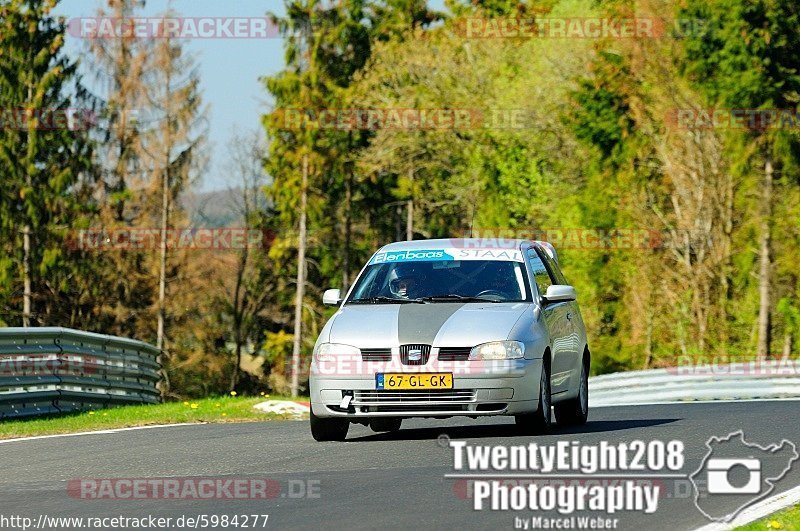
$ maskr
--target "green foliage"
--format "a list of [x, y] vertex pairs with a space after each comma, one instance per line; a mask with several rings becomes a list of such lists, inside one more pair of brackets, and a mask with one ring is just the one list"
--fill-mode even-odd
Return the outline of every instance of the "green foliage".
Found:
[[[800, 99], [800, 5], [791, 0], [696, 0], [653, 2], [642, 0], [447, 0], [450, 16], [432, 11], [425, 0], [286, 0], [286, 16], [274, 18], [285, 39], [285, 68], [262, 80], [275, 108], [261, 119], [269, 147], [247, 156], [271, 177], [262, 197], [242, 222], [278, 235], [268, 250], [221, 257], [169, 255], [170, 307], [167, 323], [173, 357], [166, 372], [176, 396], [205, 395], [227, 389], [285, 388], [292, 336], [302, 162], [309, 161], [307, 293], [302, 308], [304, 357], [331, 311], [318, 304], [323, 288], [348, 286], [367, 257], [385, 242], [405, 238], [409, 210], [414, 238], [452, 237], [506, 229], [524, 236], [554, 229], [574, 235], [590, 229], [611, 234], [608, 245], [560, 245], [559, 255], [569, 281], [577, 288], [592, 347], [594, 373], [671, 364], [681, 356], [725, 355], [752, 358], [757, 344], [756, 321], [767, 276], [774, 333], [788, 353], [800, 334], [800, 261], [800, 146], [796, 128], [680, 128], [666, 118], [677, 110], [717, 108], [797, 109]], [[29, 126], [0, 128], [0, 325], [20, 325], [24, 280], [22, 228], [30, 227], [34, 324], [68, 325], [152, 339], [155, 335], [156, 256], [147, 252], [94, 256], [66, 244], [73, 230], [98, 226], [154, 226], [159, 219], [161, 176], [169, 174], [169, 199], [176, 201], [191, 185], [202, 139], [191, 126], [170, 128], [202, 114], [199, 82], [190, 59], [177, 46], [163, 45], [158, 53], [143, 43], [130, 43], [137, 52], [126, 56], [122, 42], [109, 44], [104, 56], [119, 91], [104, 102], [108, 116], [145, 93], [163, 113], [176, 94], [185, 102], [177, 117], [152, 129], [87, 131]], [[64, 25], [50, 15], [55, 0], [8, 0], [0, 3], [0, 109], [94, 107], [76, 75], [76, 64], [63, 54]], [[694, 22], [684, 31], [668, 31], [653, 38], [465, 38], [461, 26], [465, 17], [584, 20], [594, 17], [633, 17]], [[470, 110], [471, 126], [436, 129], [390, 128], [367, 130], [287, 124], [285, 111], [295, 109], [314, 119], [324, 109]], [[264, 376], [237, 376], [233, 362], [236, 343], [246, 348], [245, 360], [264, 357]], [[653, 240], [629, 244], [613, 240], [615, 230], [649, 230]], [[775, 161], [774, 191], [765, 209], [762, 199], [766, 160]], [[166, 164], [157, 159], [161, 137], [179, 136]], [[760, 275], [761, 242], [769, 231], [769, 276]], [[171, 56], [182, 74], [165, 84]], [[123, 12], [134, 5], [118, 0], [110, 8]], [[511, 112], [521, 111], [521, 123], [504, 122]], [[177, 207], [169, 224], [184, 222]]]
[[797, 67], [796, 56], [800, 41], [796, 28], [800, 22], [800, 6], [792, 0], [717, 0], [713, 1], [689, 0], [679, 12], [680, 16], [705, 21], [702, 31], [692, 32], [685, 40], [683, 70], [689, 79], [703, 87], [711, 102], [744, 109], [767, 108], [784, 108], [798, 104], [797, 95], [800, 88], [800, 72]]
[[24, 273], [21, 229], [28, 226], [31, 234], [30, 271], [33, 322], [40, 324], [69, 321], [71, 315], [81, 308], [78, 290], [74, 290], [69, 279], [82, 268], [85, 257], [68, 249], [65, 243], [68, 229], [80, 223], [81, 218], [91, 213], [91, 146], [86, 129], [76, 124], [70, 127], [62, 121], [48, 124], [48, 120], [68, 115], [71, 110], [87, 105], [86, 95], [76, 74], [76, 63], [63, 54], [65, 24], [50, 14], [56, 2], [52, 0], [13, 0], [0, 6], [0, 108], [27, 115], [13, 127], [4, 124], [0, 131], [0, 178], [2, 197], [0, 201], [0, 253], [6, 257], [0, 265], [0, 320], [19, 325], [21, 321], [19, 309]]

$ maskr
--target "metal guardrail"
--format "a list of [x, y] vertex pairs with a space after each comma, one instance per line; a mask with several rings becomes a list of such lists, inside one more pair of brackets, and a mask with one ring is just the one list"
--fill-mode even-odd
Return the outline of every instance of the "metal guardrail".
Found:
[[625, 372], [596, 376], [589, 379], [590, 406], [627, 405], [642, 403], [665, 403], [669, 402], [792, 398], [800, 397], [800, 361], [796, 360], [748, 362], [718, 365], [703, 365]]
[[160, 395], [157, 385], [159, 377], [158, 349], [140, 341], [62, 328], [0, 328], [0, 419], [103, 408], [115, 405], [160, 402]]

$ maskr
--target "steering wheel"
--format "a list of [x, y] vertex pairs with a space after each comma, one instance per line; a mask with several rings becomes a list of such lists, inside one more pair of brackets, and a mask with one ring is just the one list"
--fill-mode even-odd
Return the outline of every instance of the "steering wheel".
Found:
[[497, 300], [501, 301], [504, 300], [508, 300], [509, 298], [508, 294], [505, 293], [498, 290], [487, 289], [480, 292], [474, 296], [477, 297], [488, 296], [486, 300]]

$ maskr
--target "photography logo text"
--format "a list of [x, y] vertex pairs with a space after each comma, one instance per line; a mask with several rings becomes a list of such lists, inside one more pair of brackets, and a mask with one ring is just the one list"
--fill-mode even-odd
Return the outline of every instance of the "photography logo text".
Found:
[[[619, 527], [619, 519], [613, 515], [626, 512], [652, 514], [657, 511], [662, 485], [651, 480], [655, 478], [685, 477], [680, 471], [684, 464], [684, 445], [682, 441], [639, 440], [615, 444], [604, 441], [594, 444], [583, 444], [578, 441], [560, 441], [549, 445], [534, 443], [516, 446], [471, 445], [464, 441], [448, 441], [454, 457], [454, 473], [445, 476], [454, 479], [473, 479], [472, 505], [475, 511], [518, 511], [522, 514], [514, 516], [513, 526], [520, 529], [557, 528], [584, 529], [606, 529]], [[533, 480], [526, 484], [505, 481], [505, 479], [522, 477]], [[551, 479], [579, 479], [583, 481], [555, 482]]]

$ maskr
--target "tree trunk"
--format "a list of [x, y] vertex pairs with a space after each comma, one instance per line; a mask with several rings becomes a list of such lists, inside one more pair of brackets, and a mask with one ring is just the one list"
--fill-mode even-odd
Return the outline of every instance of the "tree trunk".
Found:
[[412, 199], [409, 199], [407, 203], [407, 208], [406, 231], [406, 240], [409, 241], [413, 240], [413, 219], [414, 203]]
[[23, 304], [22, 327], [29, 327], [30, 325], [32, 311], [31, 302], [32, 295], [31, 282], [31, 234], [30, 226], [26, 224], [23, 229]]
[[241, 361], [242, 343], [241, 334], [237, 331], [235, 334], [235, 363], [233, 369], [229, 389], [230, 393], [231, 392], [235, 391], [235, 388], [238, 383], [239, 379]]
[[400, 241], [402, 238], [402, 204], [398, 203], [396, 207], [395, 226], [395, 241]]
[[166, 166], [164, 169], [162, 180], [162, 205], [160, 233], [160, 252], [159, 275], [158, 316], [156, 347], [162, 351], [164, 344], [165, 318], [166, 267], [167, 263], [167, 239], [168, 219], [169, 197], [169, 157], [167, 157]]
[[407, 203], [406, 237], [406, 240], [409, 241], [413, 240], [414, 209], [414, 202], [413, 198], [414, 194], [413, 189], [413, 169], [409, 169], [408, 175], [410, 182], [411, 193], [411, 197]]
[[[164, 352], [165, 344], [166, 291], [167, 243], [167, 233], [169, 218], [170, 181], [170, 159], [171, 149], [170, 126], [171, 116], [168, 108], [167, 117], [167, 125], [165, 131], [165, 160], [162, 175], [162, 199], [160, 233], [159, 282], [157, 328], [157, 335], [156, 346], [159, 351], [158, 363], [161, 371], [162, 378], [159, 384], [162, 400], [166, 397], [169, 391], [169, 383], [167, 371], [164, 367], [164, 360], [166, 356]], [[168, 73], [167, 84], [171, 78]]]
[[[237, 266], [234, 296], [232, 308], [233, 312], [233, 328], [235, 351], [235, 361], [231, 376], [229, 391], [234, 391], [240, 376], [241, 355], [243, 340], [243, 324], [245, 319], [245, 315], [247, 300], [246, 292], [243, 287], [245, 273], [247, 269], [249, 258], [249, 245], [247, 242], [240, 254]], [[245, 205], [245, 216], [246, 224], [249, 220], [249, 208]], [[245, 204], [247, 204], [247, 194], [245, 191]]]
[[792, 349], [793, 345], [793, 337], [791, 332], [786, 331], [784, 337], [784, 342], [782, 352], [782, 360], [787, 361], [790, 359]]
[[342, 286], [342, 294], [346, 293], [349, 287], [350, 267], [351, 244], [352, 234], [352, 216], [351, 212], [352, 204], [352, 172], [348, 171], [345, 182], [345, 203], [344, 236]]
[[[237, 271], [237, 275], [233, 305], [233, 336], [235, 348], [235, 361], [232, 370], [229, 391], [234, 391], [239, 379], [239, 374], [241, 362], [242, 332], [243, 310], [240, 296], [243, 273], [243, 265], [244, 259], [240, 257], [239, 267]], [[247, 266], [245, 261], [244, 266]]]
[[[31, 254], [31, 228], [30, 223], [26, 223], [23, 229], [23, 312], [22, 321], [23, 327], [29, 327], [32, 313], [32, 288], [31, 273], [32, 269], [31, 264], [32, 259]], [[28, 152], [31, 153], [32, 133], [31, 129], [32, 125], [28, 123], [27, 140]], [[26, 185], [31, 189], [33, 180], [30, 169], [26, 166]], [[33, 93], [32, 88], [29, 84], [28, 89], [28, 103], [30, 104]]]
[[719, 339], [721, 344], [728, 344], [730, 319], [729, 310], [729, 301], [734, 300], [733, 283], [730, 279], [732, 268], [732, 244], [734, 201], [734, 188], [733, 177], [729, 170], [725, 174], [725, 198], [723, 204], [721, 226], [722, 224], [721, 249], [723, 266], [718, 269], [720, 289], [718, 306], [721, 325]]
[[307, 192], [308, 174], [308, 155], [303, 155], [302, 168], [301, 197], [300, 211], [298, 257], [296, 288], [295, 314], [291, 376], [291, 394], [296, 397], [299, 393], [299, 374], [301, 346], [302, 320], [302, 310], [304, 295], [306, 262], [305, 264], [306, 240], [307, 236], [306, 231]]
[[758, 360], [764, 360], [768, 358], [771, 344], [771, 315], [770, 310], [771, 304], [770, 295], [771, 273], [771, 229], [773, 174], [773, 163], [770, 155], [767, 155], [764, 167], [765, 173], [762, 187], [759, 253], [759, 295], [760, 299], [758, 321], [758, 333], [757, 356]]
[[[159, 285], [158, 308], [157, 338], [156, 345], [159, 350], [163, 352], [164, 347], [166, 303], [165, 304], [166, 288], [167, 240], [166, 236], [168, 225], [170, 190], [171, 136], [172, 118], [170, 101], [169, 97], [167, 101], [165, 134], [164, 143], [165, 157], [162, 178], [162, 203], [161, 216], [160, 239]], [[166, 71], [166, 90], [171, 91], [171, 64]], [[162, 389], [162, 396], [167, 390]]]

